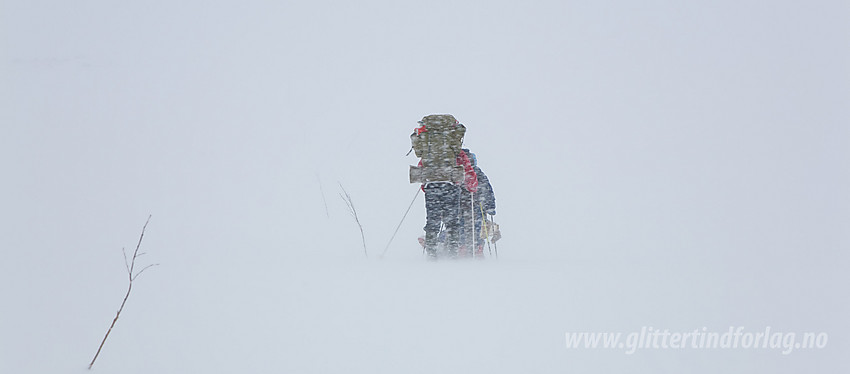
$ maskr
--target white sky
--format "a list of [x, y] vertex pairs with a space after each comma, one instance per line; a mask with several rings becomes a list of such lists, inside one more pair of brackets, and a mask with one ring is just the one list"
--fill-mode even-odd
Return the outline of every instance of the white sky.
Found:
[[[505, 238], [500, 244], [504, 257], [521, 260], [632, 261], [711, 269], [721, 290], [737, 288], [725, 275], [751, 271], [764, 299], [749, 300], [759, 310], [781, 294], [776, 276], [819, 307], [791, 318], [790, 326], [829, 320], [835, 335], [850, 330], [837, 316], [849, 312], [845, 301], [850, 233], [850, 48], [850, 3], [843, 1], [530, 1], [329, 2], [325, 1], [143, 2], [6, 0], [0, 3], [0, 252], [0, 295], [13, 295], [9, 305], [80, 273], [104, 282], [121, 269], [119, 247], [131, 247], [146, 216], [153, 213], [148, 245], [152, 261], [175, 264], [194, 263], [210, 272], [240, 260], [249, 274], [261, 261], [310, 254], [334, 258], [359, 256], [359, 234], [337, 195], [339, 181], [351, 194], [362, 218], [371, 253], [381, 252], [417, 188], [407, 183], [408, 136], [422, 115], [451, 112], [468, 127], [466, 142], [493, 183]], [[420, 199], [389, 251], [391, 256], [416, 259], [424, 211]], [[174, 269], [174, 281], [200, 277], [199, 269]], [[319, 182], [331, 211], [326, 217]]]

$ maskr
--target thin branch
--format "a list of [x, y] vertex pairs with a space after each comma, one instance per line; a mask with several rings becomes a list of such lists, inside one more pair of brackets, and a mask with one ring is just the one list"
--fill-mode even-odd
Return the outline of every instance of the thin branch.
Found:
[[157, 266], [160, 264], [158, 263], [154, 264], [151, 264], [146, 266], [134, 275], [132, 278], [134, 280], [140, 276], [144, 271], [152, 267]]
[[359, 228], [363, 245], [364, 250], [364, 254], [368, 257], [368, 252], [366, 247], [365, 236], [363, 228], [358, 216], [351, 197], [344, 188], [341, 183], [338, 183], [343, 193], [340, 193], [340, 196], [346, 204], [348, 208], [349, 212], [353, 217]]
[[321, 194], [325, 210], [327, 218], [330, 218], [329, 213], [329, 211], [322, 184], [318, 173], [316, 173], [316, 177], [318, 181], [319, 185], [319, 189]]
[[135, 265], [135, 259], [139, 256], [138, 254], [145, 232], [146, 228], [150, 220], [151, 217], [150, 214], [144, 225], [138, 242], [133, 254], [130, 270], [131, 270], [131, 275]]
[[134, 275], [133, 274], [136, 259], [142, 255], [138, 253], [145, 233], [146, 228], [150, 220], [150, 214], [143, 228], [138, 243], [133, 254], [132, 259], [128, 265], [126, 251], [123, 247], [121, 252], [124, 254], [125, 264], [128, 270], [129, 282], [127, 291], [118, 310], [97, 350], [97, 351], [88, 368], [90, 370], [98, 357], [106, 341], [122, 312], [132, 290], [133, 282], [144, 271], [159, 264], [147, 265]]
[[129, 274], [131, 274], [130, 266], [128, 262], [126, 251], [124, 247], [122, 247], [122, 254], [123, 252], [125, 266], [128, 273]]

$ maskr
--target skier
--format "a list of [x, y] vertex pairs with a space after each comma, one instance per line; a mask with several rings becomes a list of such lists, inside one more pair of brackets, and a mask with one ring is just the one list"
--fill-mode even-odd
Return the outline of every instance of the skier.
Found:
[[410, 166], [410, 183], [422, 183], [422, 188], [425, 193], [426, 219], [424, 244], [426, 253], [430, 259], [436, 259], [437, 253], [438, 239], [443, 227], [446, 235], [446, 248], [451, 256], [456, 256], [459, 245], [460, 233], [460, 222], [459, 209], [461, 188], [471, 191], [477, 190], [478, 179], [466, 154], [461, 149], [466, 129], [452, 115], [427, 115], [419, 122], [420, 126], [410, 136], [414, 152], [420, 159], [419, 166]]
[[[468, 149], [461, 150], [467, 154], [478, 180], [478, 187], [476, 192], [463, 191], [461, 195], [461, 229], [462, 234], [460, 256], [468, 256], [468, 249], [473, 240], [472, 235], [475, 241], [474, 257], [483, 259], [483, 250], [485, 241], [492, 230], [492, 224], [489, 219], [484, 218], [496, 215], [495, 197], [492, 187], [488, 178], [478, 165], [476, 155]], [[482, 225], [486, 222], [488, 229], [482, 233]], [[474, 230], [470, 226], [470, 220], [474, 221]]]

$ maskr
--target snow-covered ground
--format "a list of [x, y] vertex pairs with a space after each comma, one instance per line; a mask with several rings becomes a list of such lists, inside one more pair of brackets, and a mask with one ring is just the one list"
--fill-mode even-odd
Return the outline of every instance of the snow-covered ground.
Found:
[[[5, 1], [0, 7], [0, 308], [0, 373], [84, 373], [127, 289], [121, 247], [132, 250], [150, 213], [140, 265], [159, 263], [136, 280], [132, 294], [92, 371], [106, 373], [513, 373], [630, 372], [749, 373], [848, 372], [849, 305], [846, 299], [850, 258], [850, 126], [850, 70], [850, 13], [843, 1], [779, 2], [720, 1], [709, 4], [520, 2], [354, 2], [347, 4], [248, 1], [229, 4], [194, 1], [137, 3]], [[409, 135], [422, 115], [450, 112], [468, 127], [466, 142], [493, 183], [502, 233], [498, 260], [425, 262], [417, 240], [425, 219], [421, 194], [383, 259], [379, 257], [417, 190], [407, 182]], [[829, 338], [820, 349], [644, 349], [568, 349], [566, 334], [584, 332], [726, 332], [731, 326], [745, 332], [822, 333]], [[342, 186], [350, 193], [364, 228], [369, 257], [364, 256], [359, 231], [339, 195]]]
[[[841, 368], [846, 344], [837, 332], [846, 331], [844, 300], [822, 297], [824, 293], [841, 294], [837, 268], [804, 274], [795, 266], [741, 269], [668, 259], [530, 259], [516, 248], [504, 248], [500, 260], [427, 263], [414, 256], [380, 259], [302, 258], [256, 252], [204, 260], [176, 256], [137, 280], [135, 292], [93, 369], [99, 373], [172, 373], [187, 372], [326, 373], [331, 372], [396, 373], [473, 372], [488, 373], [601, 371], [741, 372], [798, 372], [820, 367]], [[120, 297], [119, 280], [95, 275], [69, 263], [61, 274], [38, 274], [36, 281], [56, 279], [51, 287], [22, 286], [11, 295], [16, 307], [4, 312], [4, 373], [84, 372]], [[777, 332], [831, 332], [828, 348], [782, 354], [783, 349], [697, 349], [639, 350], [629, 356], [624, 349], [566, 349], [565, 332], [598, 331], [638, 332], [643, 326], [685, 332], [704, 327], [721, 333], [733, 326], [756, 332], [770, 326]], [[164, 260], [152, 244], [149, 256]]]

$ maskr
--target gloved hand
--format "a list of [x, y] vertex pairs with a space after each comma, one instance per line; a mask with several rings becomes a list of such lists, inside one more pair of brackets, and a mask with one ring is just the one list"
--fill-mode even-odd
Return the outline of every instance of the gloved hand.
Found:
[[500, 229], [498, 224], [494, 224], [494, 226], [491, 236], [492, 234], [492, 241], [495, 242], [502, 238], [501, 234]]

